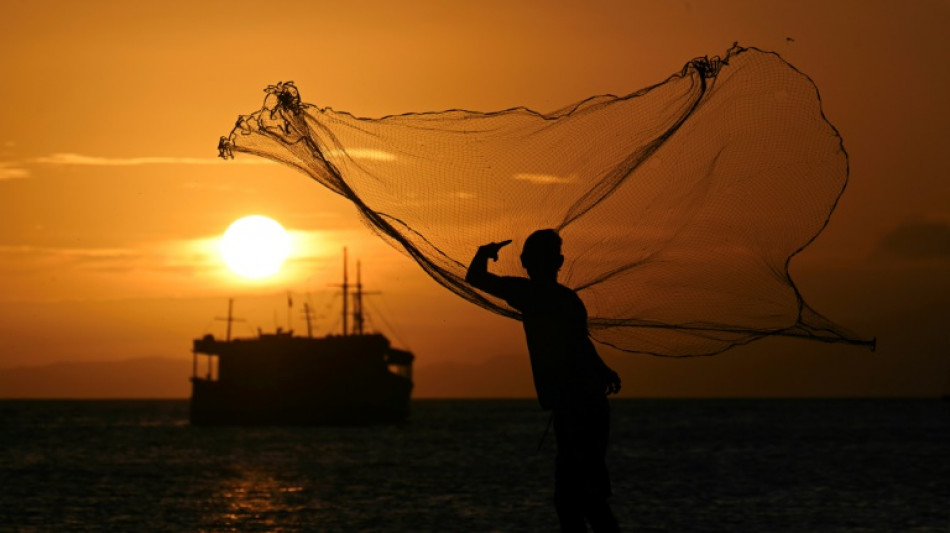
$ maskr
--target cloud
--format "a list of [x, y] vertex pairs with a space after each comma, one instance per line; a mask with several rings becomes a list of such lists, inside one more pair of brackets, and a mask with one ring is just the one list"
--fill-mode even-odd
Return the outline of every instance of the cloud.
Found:
[[950, 259], [950, 224], [938, 221], [910, 220], [904, 222], [885, 236], [878, 245], [875, 255], [917, 260]]
[[208, 268], [214, 261], [212, 247], [208, 246], [207, 239], [195, 241], [170, 241], [158, 243], [148, 243], [136, 248], [75, 248], [44, 246], [16, 245], [0, 245], [0, 266], [14, 264], [28, 269], [47, 268], [61, 268], [110, 273], [124, 273], [136, 271], [177, 272], [193, 273]]
[[141, 257], [141, 253], [135, 250], [126, 248], [64, 248], [23, 245], [0, 245], [0, 255], [13, 255], [45, 257], [53, 256], [81, 261], [87, 261], [91, 262], [135, 259]]
[[521, 181], [525, 181], [541, 185], [564, 184], [570, 183], [574, 181], [574, 176], [570, 176], [566, 177], [547, 174], [529, 173], [514, 174], [513, 179]]
[[20, 179], [29, 177], [29, 171], [25, 169], [17, 167], [9, 163], [4, 162], [0, 162], [0, 180], [11, 179]]
[[331, 150], [326, 153], [327, 156], [334, 157], [346, 156], [355, 160], [391, 161], [395, 161], [396, 157], [394, 154], [381, 150], [369, 148], [354, 148], [345, 150]]
[[[59, 166], [96, 166], [115, 167], [153, 165], [226, 165], [242, 164], [251, 165], [274, 165], [278, 163], [265, 158], [249, 156], [228, 160], [216, 158], [173, 157], [165, 156], [149, 156], [125, 158], [118, 158], [95, 156], [73, 153], [61, 152], [33, 159], [31, 163]], [[355, 148], [344, 151], [334, 150], [327, 152], [328, 156], [338, 157], [344, 155], [355, 160], [393, 161], [397, 158], [394, 154], [377, 149], [365, 148]], [[26, 177], [26, 169], [10, 169], [14, 171], [22, 171], [23, 175], [3, 176], [4, 165], [0, 162], [0, 177]]]
[[183, 189], [194, 190], [207, 190], [221, 193], [236, 192], [247, 194], [254, 194], [258, 192], [257, 189], [249, 187], [236, 187], [230, 184], [212, 184], [200, 182], [186, 182], [181, 185]]
[[41, 164], [54, 165], [95, 166], [129, 166], [152, 165], [207, 165], [230, 164], [276, 164], [269, 160], [257, 157], [251, 157], [225, 161], [219, 158], [197, 158], [156, 156], [125, 158], [111, 158], [70, 153], [54, 153], [54, 154], [34, 159], [33, 162]]

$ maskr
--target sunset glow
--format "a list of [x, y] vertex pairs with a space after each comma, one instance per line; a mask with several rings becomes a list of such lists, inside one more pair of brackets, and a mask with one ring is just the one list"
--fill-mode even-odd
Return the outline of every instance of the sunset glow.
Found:
[[231, 224], [222, 237], [219, 245], [222, 259], [233, 272], [246, 278], [257, 279], [268, 277], [278, 272], [290, 252], [291, 246], [290, 237], [284, 228], [273, 219], [260, 215], [250, 215], [242, 218]]
[[[820, 88], [823, 113], [841, 136], [849, 157], [849, 184], [826, 230], [790, 262], [791, 275], [811, 306], [880, 342], [876, 352], [796, 339], [763, 339], [710, 359], [675, 361], [603, 349], [603, 357], [624, 379], [623, 395], [651, 397], [837, 396], [938, 396], [949, 393], [950, 319], [950, 158], [940, 157], [950, 119], [950, 69], [941, 69], [949, 45], [949, 2], [637, 2], [290, 2], [280, 6], [295, 15], [272, 24], [256, 2], [138, 2], [3, 2], [1, 22], [4, 114], [0, 161], [0, 397], [189, 397], [193, 340], [207, 333], [225, 338], [227, 301], [234, 297], [235, 338], [283, 328], [306, 332], [303, 302], [309, 302], [316, 336], [339, 331], [343, 247], [350, 258], [349, 283], [355, 283], [357, 259], [365, 288], [368, 320], [382, 320], [371, 306], [388, 306], [390, 319], [417, 358], [414, 397], [535, 397], [522, 324], [473, 305], [435, 281], [401, 246], [368, 229], [353, 202], [295, 167], [238, 151], [230, 161], [217, 158], [218, 138], [231, 130], [238, 116], [260, 108], [266, 85], [293, 79], [304, 101], [339, 115], [370, 118], [457, 109], [486, 112], [522, 107], [549, 114], [599, 94], [627, 95], [664, 81], [695, 57], [723, 55], [733, 43], [776, 52]], [[408, 186], [383, 190], [366, 205], [378, 209], [382, 198], [460, 222], [438, 237], [468, 243], [456, 259], [466, 265], [480, 243], [462, 237], [485, 229], [461, 224], [485, 198], [530, 186], [525, 200], [586, 186], [580, 167], [560, 168], [561, 150], [583, 150], [599, 156], [603, 148], [586, 140], [546, 147], [537, 165], [510, 165], [474, 144], [464, 153], [431, 146], [438, 160], [421, 160], [365, 137], [345, 152], [329, 138], [320, 149], [328, 162], [344, 173], [362, 170], [386, 181], [392, 171], [406, 172]], [[231, 248], [222, 235], [231, 223], [254, 213], [276, 219], [288, 235]], [[591, 282], [570, 266], [575, 260], [611, 262], [626, 249], [609, 247], [595, 257], [579, 256], [577, 225], [565, 226], [563, 283], [576, 288]], [[459, 184], [430, 204], [411, 192], [426, 186], [413, 168], [441, 161], [450, 169], [435, 185]], [[652, 203], [635, 230], [644, 247], [669, 239], [665, 212]], [[499, 241], [528, 230], [522, 209], [479, 214], [505, 228], [488, 239]], [[639, 172], [672, 177], [694, 159], [658, 150]], [[154, 356], [168, 362], [168, 375], [136, 368], [118, 376], [94, 365]], [[670, 292], [661, 283], [625, 295], [642, 308], [666, 304]], [[491, 267], [500, 275], [524, 276], [515, 244]], [[488, 167], [511, 177], [499, 191], [481, 179]], [[704, 267], [728, 277], [738, 256]], [[767, 220], [777, 215], [750, 201], [747, 207]], [[593, 287], [581, 291], [582, 300], [606, 297]], [[86, 371], [61, 372], [60, 364], [90, 365]], [[10, 372], [19, 367], [37, 373], [34, 381]], [[653, 256], [645, 263], [664, 270], [665, 257]], [[735, 113], [747, 113], [747, 101], [735, 101]], [[769, 96], [792, 105], [789, 93]], [[745, 157], [740, 149], [722, 158]], [[546, 228], [564, 221], [552, 216]]]

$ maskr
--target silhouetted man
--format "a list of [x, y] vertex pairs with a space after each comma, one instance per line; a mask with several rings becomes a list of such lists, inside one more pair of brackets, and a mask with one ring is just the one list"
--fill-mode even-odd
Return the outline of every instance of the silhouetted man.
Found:
[[562, 240], [555, 230], [534, 231], [525, 242], [520, 260], [530, 278], [497, 276], [488, 272], [488, 259], [497, 260], [499, 250], [511, 240], [480, 246], [470, 265], [465, 279], [475, 287], [503, 299], [522, 314], [536, 391], [542, 408], [553, 411], [554, 426], [557, 443], [555, 505], [563, 532], [586, 531], [585, 518], [596, 532], [615, 532], [620, 530], [607, 502], [611, 492], [605, 459], [609, 428], [609, 411], [607, 395], [620, 391], [620, 379], [600, 358], [589, 338], [586, 307], [574, 291], [558, 283], [557, 276], [564, 260], [561, 250]]

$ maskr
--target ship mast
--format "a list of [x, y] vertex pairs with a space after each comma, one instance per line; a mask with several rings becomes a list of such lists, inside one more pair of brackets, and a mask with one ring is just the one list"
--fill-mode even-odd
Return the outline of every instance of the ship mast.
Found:
[[293, 303], [291, 291], [287, 291], [287, 310], [288, 330], [292, 335], [293, 329], [293, 320], [292, 313]]
[[361, 267], [359, 259], [357, 262], [357, 272], [356, 291], [354, 297], [354, 309], [353, 313], [354, 325], [354, 332], [358, 335], [363, 335], [363, 330], [362, 293], [361, 272]]
[[[357, 335], [362, 335], [364, 331], [363, 297], [369, 294], [378, 294], [375, 292], [370, 292], [364, 291], [361, 279], [361, 266], [360, 261], [357, 261], [357, 266], [355, 290], [351, 296], [350, 291], [351, 286], [349, 282], [348, 273], [348, 261], [347, 248], [344, 247], [343, 279], [342, 288], [343, 298], [342, 321], [343, 325], [342, 332], [342, 336]], [[349, 301], [352, 295], [352, 303]], [[352, 326], [349, 319], [352, 318]], [[350, 309], [352, 304], [352, 312]]]
[[230, 341], [231, 339], [232, 323], [244, 321], [242, 318], [233, 318], [233, 305], [234, 299], [229, 297], [228, 314], [226, 318], [220, 317], [215, 317], [215, 320], [227, 321], [226, 341]]
[[361, 266], [360, 261], [357, 261], [357, 273], [356, 290], [354, 296], [354, 300], [353, 321], [354, 319], [353, 333], [357, 335], [364, 335], [364, 324], [365, 324], [363, 308], [363, 297], [369, 295], [381, 294], [379, 291], [364, 291], [361, 279]]
[[304, 314], [306, 321], [307, 326], [308, 338], [313, 338], [312, 329], [312, 312], [308, 302], [304, 302]]
[[343, 278], [342, 291], [343, 309], [342, 322], [343, 326], [342, 330], [345, 337], [348, 333], [348, 289], [347, 266], [347, 248], [344, 246], [343, 253]]

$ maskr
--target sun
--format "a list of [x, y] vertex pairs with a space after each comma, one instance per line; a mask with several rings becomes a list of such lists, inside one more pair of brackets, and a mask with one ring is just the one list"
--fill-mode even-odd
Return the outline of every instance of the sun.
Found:
[[273, 219], [260, 215], [250, 215], [239, 219], [231, 224], [225, 232], [219, 243], [221, 256], [226, 265], [235, 273], [246, 278], [255, 279], [265, 278], [277, 273], [290, 252], [291, 244], [290, 237], [284, 228]]

